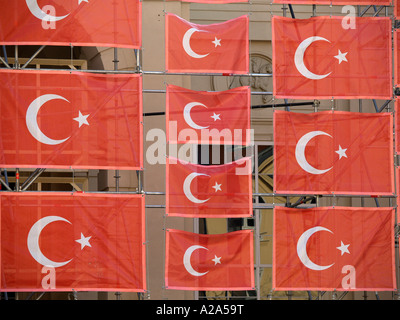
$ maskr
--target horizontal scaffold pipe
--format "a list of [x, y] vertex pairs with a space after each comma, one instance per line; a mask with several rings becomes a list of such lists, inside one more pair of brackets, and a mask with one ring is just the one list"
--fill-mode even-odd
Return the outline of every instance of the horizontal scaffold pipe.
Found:
[[227, 73], [209, 73], [203, 72], [205, 73], [197, 72], [177, 72], [157, 71], [142, 71], [143, 74], [156, 75], [172, 75], [193, 76], [225, 76], [246, 77], [272, 77], [272, 73], [247, 73], [243, 74]]
[[[384, 195], [350, 194], [333, 194], [335, 193], [327, 194], [297, 194], [263, 193], [252, 193], [253, 197], [261, 196], [278, 197], [286, 196], [287, 197], [302, 197], [306, 196], [309, 197], [313, 196], [322, 197], [340, 197], [363, 198], [394, 198], [398, 197], [395, 194], [391, 195]], [[62, 191], [61, 193], [70, 194], [75, 193], [98, 194], [132, 194], [155, 195], [165, 195], [165, 192], [153, 191], [145, 191], [141, 192], [135, 191], [117, 191], [119, 192], [113, 191]], [[32, 194], [40, 192], [41, 193], [54, 193], [54, 191], [33, 191], [35, 190], [29, 191], [28, 190], [23, 192]], [[276, 206], [283, 205], [285, 204], [281, 204], [275, 203]], [[0, 182], [2, 180], [0, 177]]]
[[[181, 73], [175, 72], [177, 73], [171, 73], [163, 71], [153, 71], [131, 70], [110, 70], [80, 69], [63, 69], [41, 68], [25, 68], [24, 66], [23, 70], [40, 71], [57, 71], [80, 72], [94, 73], [115, 74], [136, 74], [159, 75], [172, 75], [177, 76], [175, 75], [188, 76], [221, 76], [250, 77], [272, 77], [272, 73], [264, 73], [266, 74], [258, 73], [237, 74], [227, 73]], [[19, 70], [23, 68], [11, 68], [8, 64], [8, 67], [4, 68], [0, 68], [1, 69], [10, 70], [8, 69]], [[7, 66], [5, 60], [0, 56], [0, 62]]]

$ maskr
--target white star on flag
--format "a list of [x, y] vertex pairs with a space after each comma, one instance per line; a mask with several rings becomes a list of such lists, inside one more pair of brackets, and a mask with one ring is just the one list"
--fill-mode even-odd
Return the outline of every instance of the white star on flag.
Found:
[[342, 148], [339, 144], [339, 150], [335, 151], [339, 156], [339, 161], [342, 157], [346, 157], [347, 159], [347, 153], [346, 155], [347, 147], [346, 149], [342, 149]]
[[78, 122], [79, 122], [79, 129], [83, 124], [88, 125], [90, 124], [88, 122], [87, 119], [90, 114], [84, 115], [83, 116], [80, 110], [79, 112], [79, 116], [75, 118], [72, 119]]
[[221, 264], [221, 260], [220, 262], [221, 258], [222, 257], [217, 257], [215, 254], [215, 258], [211, 260], [214, 261], [215, 265], [217, 264]]
[[348, 62], [348, 59], [347, 61], [346, 56], [348, 52], [342, 53], [339, 49], [339, 51], [338, 55], [334, 56], [335, 58], [339, 60], [339, 64], [341, 64], [342, 61], [344, 61]]
[[210, 117], [214, 119], [214, 121], [218, 120], [222, 120], [220, 118], [220, 114], [213, 113], [213, 116]]
[[219, 184], [216, 182], [214, 186], [211, 187], [215, 189], [215, 192], [219, 191], [223, 191], [221, 189], [221, 185], [223, 184]]
[[348, 249], [348, 248], [350, 244], [346, 245], [345, 246], [342, 240], [341, 242], [341, 246], [337, 247], [337, 249], [341, 251], [341, 255], [342, 257], [344, 253], [346, 253], [350, 254], [349, 250]]
[[214, 41], [211, 42], [214, 43], [216, 49], [217, 46], [221, 46], [221, 39], [217, 39], [217, 38], [216, 36]]
[[91, 247], [91, 243], [90, 245], [89, 241], [91, 237], [92, 236], [86, 237], [84, 236], [82, 232], [81, 234], [81, 238], [77, 240], [74, 240], [77, 242], [81, 244], [81, 249], [82, 251], [84, 247], [87, 246]]

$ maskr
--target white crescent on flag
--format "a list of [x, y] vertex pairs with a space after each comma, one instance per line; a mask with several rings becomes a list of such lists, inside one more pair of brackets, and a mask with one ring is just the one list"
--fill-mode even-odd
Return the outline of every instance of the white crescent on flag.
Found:
[[[37, 2], [39, 0], [25, 0], [29, 10], [35, 17], [43, 21], [52, 22], [54, 22], [62, 20], [69, 16], [69, 14], [62, 16], [55, 16], [47, 13], [42, 10], [39, 6]], [[89, 0], [78, 0], [78, 5], [79, 5], [83, 2], [89, 3]]]
[[[65, 265], [72, 261], [73, 259], [61, 262], [56, 262], [51, 260], [44, 255], [40, 249], [39, 240], [42, 230], [49, 224], [54, 222], [61, 221], [71, 224], [71, 222], [64, 218], [57, 216], [47, 216], [40, 219], [34, 223], [29, 232], [27, 238], [27, 245], [29, 252], [34, 259], [40, 264], [44, 266], [53, 267], [60, 267]], [[85, 237], [81, 232], [81, 239], [74, 240], [80, 244], [81, 244], [81, 250], [87, 246], [92, 247], [89, 241], [91, 237]]]
[[[185, 252], [183, 259], [183, 263], [185, 268], [187, 272], [194, 276], [199, 277], [204, 275], [208, 273], [210, 271], [208, 271], [201, 273], [195, 270], [191, 264], [190, 260], [192, 255], [194, 251], [195, 251], [199, 249], [209, 250], [206, 247], [198, 245], [193, 245], [188, 248]], [[221, 258], [223, 257], [218, 257], [215, 254], [213, 259], [210, 260], [214, 262], [214, 265], [221, 264]]]
[[44, 266], [49, 266], [54, 268], [63, 266], [69, 263], [72, 259], [62, 262], [56, 262], [49, 259], [43, 254], [40, 248], [39, 243], [39, 238], [42, 231], [47, 225], [53, 222], [59, 221], [63, 221], [72, 224], [67, 220], [58, 216], [48, 216], [38, 220], [31, 228], [28, 234], [27, 241], [27, 246], [30, 253], [33, 258], [40, 264]]
[[188, 55], [194, 58], [199, 59], [206, 57], [210, 54], [209, 53], [201, 55], [202, 54], [198, 54], [192, 50], [190, 43], [190, 40], [192, 36], [195, 32], [207, 32], [205, 31], [199, 30], [195, 28], [191, 28], [186, 31], [182, 40], [182, 44], [185, 51]]
[[328, 168], [330, 169], [321, 170], [317, 169], [310, 165], [306, 159], [305, 154], [305, 149], [310, 140], [315, 137], [320, 135], [324, 135], [328, 136], [332, 138], [332, 136], [322, 131], [312, 131], [302, 136], [299, 140], [296, 145], [295, 154], [296, 159], [301, 168], [307, 172], [313, 174], [323, 174], [327, 172], [333, 168], [334, 167]]
[[[297, 244], [297, 254], [301, 262], [308, 268], [312, 270], [318, 271], [322, 271], [328, 269], [334, 265], [335, 263], [326, 266], [322, 266], [314, 263], [309, 257], [307, 251], [307, 244], [310, 237], [316, 233], [321, 231], [325, 231], [329, 232], [333, 234], [331, 230], [321, 226], [316, 226], [305, 231], [299, 238]], [[345, 245], [341, 240], [341, 245], [335, 248], [341, 251], [341, 257], [345, 253], [350, 254], [348, 248], [351, 244]]]
[[39, 6], [37, 2], [37, 0], [26, 0], [26, 3], [31, 13], [37, 18], [43, 21], [54, 22], [59, 21], [66, 18], [69, 14], [68, 14], [64, 16], [56, 16], [50, 15], [44, 12]]
[[197, 272], [192, 266], [190, 261], [192, 253], [196, 250], [201, 249], [209, 250], [205, 247], [197, 245], [193, 245], [186, 250], [183, 258], [183, 262], [184, 266], [188, 273], [189, 273], [192, 275], [197, 277], [202, 276], [208, 273], [208, 271], [201, 273]]
[[302, 41], [298, 47], [297, 48], [295, 53], [294, 60], [297, 70], [305, 77], [312, 80], [319, 80], [325, 78], [331, 74], [331, 72], [327, 74], [323, 75], [319, 75], [315, 74], [308, 70], [304, 63], [304, 55], [306, 50], [313, 42], [318, 41], [320, 40], [329, 42], [330, 41], [322, 37], [316, 36], [312, 37], [310, 37]]
[[[49, 145], [57, 145], [62, 143], [68, 140], [70, 136], [64, 139], [56, 140], [50, 138], [41, 131], [38, 124], [37, 118], [39, 111], [44, 104], [50, 101], [59, 99], [64, 101], [69, 102], [67, 99], [59, 95], [53, 94], [45, 94], [35, 99], [29, 106], [26, 113], [26, 124], [29, 132], [35, 139], [41, 143]], [[88, 125], [87, 117], [90, 115], [83, 115], [79, 110], [79, 116], [72, 119], [79, 123], [79, 129], [83, 124]]]
[[[331, 170], [333, 166], [327, 169], [318, 169], [310, 165], [306, 158], [305, 153], [305, 149], [312, 138], [322, 135], [332, 137], [331, 135], [323, 131], [312, 131], [303, 135], [298, 141], [296, 145], [295, 154], [296, 160], [300, 167], [305, 171], [312, 174], [317, 175], [323, 174]], [[339, 156], [339, 161], [343, 157], [348, 158], [346, 153], [347, 149], [343, 149], [339, 144], [339, 150], [335, 151]]]
[[45, 135], [40, 129], [37, 120], [38, 113], [41, 107], [47, 102], [52, 100], [59, 99], [69, 102], [68, 100], [61, 96], [53, 94], [47, 94], [39, 97], [34, 100], [29, 106], [26, 113], [26, 124], [29, 131], [32, 136], [38, 141], [44, 144], [51, 145], [57, 145], [67, 141], [70, 137], [64, 138], [66, 139], [56, 140], [52, 139]]
[[201, 126], [195, 123], [191, 117], [191, 111], [193, 107], [197, 106], [201, 106], [205, 108], [207, 108], [207, 106], [201, 103], [197, 102], [192, 102], [185, 105], [183, 113], [184, 117], [184, 118], [187, 124], [194, 129], [199, 129], [199, 130], [208, 128], [210, 126]]
[[297, 243], [297, 253], [300, 260], [306, 267], [313, 270], [320, 271], [327, 269], [334, 265], [334, 263], [330, 265], [326, 266], [321, 266], [316, 264], [309, 259], [308, 254], [306, 249], [307, 243], [310, 237], [315, 233], [321, 231], [327, 231], [331, 233], [332, 233], [332, 231], [326, 228], [319, 226], [308, 229], [304, 232], [300, 237]]
[[203, 200], [201, 200], [195, 197], [190, 190], [192, 181], [198, 176], [208, 176], [208, 177], [210, 176], [205, 174], [194, 172], [190, 174], [186, 177], [186, 178], [183, 185], [183, 190], [185, 195], [191, 202], [199, 204], [207, 202], [210, 198]]
[[[307, 78], [311, 80], [320, 80], [325, 78], [329, 76], [332, 72], [323, 75], [319, 75], [312, 72], [305, 66], [304, 60], [304, 56], [307, 49], [313, 42], [318, 41], [325, 41], [330, 43], [330, 41], [323, 37], [317, 36], [312, 36], [302, 41], [296, 50], [294, 57], [294, 62], [296, 67], [300, 74]], [[346, 56], [349, 52], [342, 53], [339, 49], [338, 55], [334, 56], [334, 58], [338, 59], [340, 65], [344, 61], [348, 62]]]

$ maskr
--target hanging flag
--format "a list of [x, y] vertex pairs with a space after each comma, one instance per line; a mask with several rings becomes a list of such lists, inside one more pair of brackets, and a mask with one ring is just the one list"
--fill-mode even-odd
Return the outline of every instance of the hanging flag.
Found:
[[392, 1], [388, 0], [273, 0], [273, 3], [284, 3], [296, 5], [299, 4], [308, 4], [329, 5], [338, 5], [342, 6], [349, 5], [381, 5], [379, 6], [386, 5], [390, 5]]
[[281, 207], [274, 207], [273, 237], [273, 282], [272, 287], [276, 290], [326, 290], [349, 291], [387, 291], [396, 289], [395, 267], [394, 234], [394, 208], [321, 207], [308, 209], [301, 209]]
[[168, 143], [180, 143], [213, 144], [242, 145], [249, 145], [251, 141], [250, 136], [250, 131], [251, 91], [249, 87], [241, 87], [219, 92], [194, 91], [176, 86], [168, 84], [166, 92], [166, 117], [167, 139]]
[[398, 98], [396, 98], [395, 101], [395, 127], [394, 125], [395, 131], [395, 150], [396, 154], [400, 154], [400, 118], [398, 112], [400, 112], [400, 110], [399, 103], [400, 103]]
[[49, 1], [39, 0], [0, 0], [3, 14], [0, 20], [0, 43], [4, 45], [44, 45], [125, 47], [137, 49], [141, 48], [141, 0], [120, 0], [116, 1], [102, 0], [53, 0]]
[[395, 20], [399, 20], [400, 18], [400, 11], [399, 0], [394, 0], [394, 5], [393, 12], [395, 19]]
[[336, 111], [326, 111], [308, 114], [282, 111], [275, 111], [273, 116], [274, 126], [274, 188], [276, 193], [291, 194], [356, 194], [393, 195], [394, 191], [393, 156], [393, 119], [391, 113], [363, 113]]
[[[400, 31], [397, 29], [396, 28], [393, 32], [394, 53], [394, 82], [395, 86], [400, 86], [400, 77], [399, 79], [400, 73], [400, 56], [399, 52], [400, 48]], [[400, 15], [399, 18], [400, 20]]]
[[166, 13], [166, 68], [167, 72], [200, 72], [245, 74], [249, 72], [249, 20], [247, 15], [221, 23], [206, 25], [202, 25], [191, 23], [171, 13]]
[[[400, 180], [400, 167], [396, 167], [395, 172], [396, 170], [396, 180], [397, 186], [399, 186]], [[397, 208], [400, 208], [400, 190], [398, 189], [397, 188], [397, 192], [396, 196], [397, 196], [396, 200]], [[398, 209], [396, 213], [398, 225], [400, 223], [399, 216], [399, 214]]]
[[171, 216], [194, 217], [247, 217], [252, 216], [252, 189], [251, 158], [244, 158], [227, 164], [219, 165], [202, 165], [192, 164], [184, 161], [169, 157], [166, 164], [166, 215]]
[[1, 206], [1, 266], [0, 291], [127, 291], [142, 292], [146, 290], [144, 195], [99, 194], [77, 193], [70, 194], [60, 193], [16, 193], [0, 192]]
[[273, 93], [276, 98], [321, 99], [392, 99], [392, 72], [391, 21], [390, 17], [354, 17], [355, 25], [354, 29], [343, 27], [344, 17], [315, 17], [308, 19], [296, 19], [274, 16], [272, 20], [273, 70]]
[[142, 152], [143, 145], [142, 120], [141, 75], [104, 75], [75, 72], [49, 71], [9, 71], [1, 70], [0, 75], [0, 135], [1, 150], [0, 155], [0, 167], [9, 167], [32, 168], [36, 167], [59, 168], [126, 169], [139, 170], [143, 167]]
[[243, 230], [222, 234], [212, 234], [214, 235], [192, 233], [178, 230], [167, 229], [166, 234], [165, 282], [166, 289], [195, 290], [228, 290], [232, 291], [243, 290], [254, 290], [253, 234], [253, 230]]

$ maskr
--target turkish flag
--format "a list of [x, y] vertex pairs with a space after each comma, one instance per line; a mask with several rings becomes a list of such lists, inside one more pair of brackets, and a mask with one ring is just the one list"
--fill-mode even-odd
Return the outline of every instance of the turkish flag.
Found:
[[4, 45], [43, 45], [84, 46], [103, 46], [112, 47], [141, 48], [141, 0], [119, 0], [115, 1], [101, 0], [0, 0], [2, 11], [0, 21], [0, 43]]
[[166, 164], [166, 215], [171, 216], [194, 217], [203, 217], [207, 218], [212, 217], [247, 217], [252, 216], [252, 189], [251, 158], [244, 158], [227, 164], [219, 165], [204, 165], [192, 164], [184, 161], [169, 157]]
[[400, 17], [400, 9], [399, 0], [394, 0], [394, 6], [393, 13], [396, 20], [398, 20]]
[[273, 236], [273, 282], [272, 287], [276, 290], [298, 290], [381, 291], [396, 290], [395, 270], [394, 231], [394, 208], [388, 208], [322, 207], [301, 209], [281, 207], [274, 207]]
[[391, 17], [353, 17], [355, 24], [355, 29], [347, 28], [342, 25], [346, 23], [343, 17], [313, 17], [309, 19], [293, 19], [274, 15], [272, 20], [273, 70], [273, 93], [276, 98], [321, 99], [392, 99], [392, 58], [391, 35]]
[[191, 23], [171, 13], [166, 13], [166, 68], [167, 72], [200, 72], [223, 73], [245, 74], [249, 72], [249, 19], [247, 15], [242, 16], [225, 22], [207, 25], [202, 25]]
[[[395, 170], [396, 170], [396, 180], [397, 186], [400, 186], [400, 167], [397, 166]], [[397, 207], [400, 208], [400, 192], [399, 188], [397, 188], [397, 192], [396, 197], [397, 195], [396, 201]], [[397, 211], [397, 219], [398, 223], [400, 223], [399, 216], [399, 211]]]
[[167, 229], [166, 234], [165, 282], [166, 289], [195, 290], [228, 290], [232, 291], [241, 290], [254, 290], [253, 234], [253, 230], [243, 230], [221, 234], [200, 234], [171, 229]]
[[0, 167], [20, 167], [24, 168], [45, 167], [49, 168], [138, 169], [143, 167], [142, 152], [142, 99], [141, 94], [142, 80], [140, 75], [105, 75], [76, 72], [48, 71], [13, 71], [1, 70], [0, 75], [0, 144]]
[[400, 112], [400, 106], [399, 108], [400, 101], [399, 103], [399, 98], [396, 98], [395, 101], [395, 150], [396, 154], [400, 154], [400, 118], [398, 113]]
[[392, 1], [386, 0], [273, 0], [273, 3], [289, 3], [294, 5], [299, 4], [311, 4], [332, 5], [385, 5], [390, 5]]
[[179, 143], [216, 144], [239, 145], [246, 145], [250, 144], [250, 122], [251, 92], [249, 87], [240, 87], [225, 91], [217, 92], [194, 91], [176, 86], [168, 84], [166, 92], [166, 116], [167, 140], [170, 143]]
[[393, 156], [393, 118], [391, 113], [361, 113], [337, 111], [328, 111], [306, 114], [282, 111], [274, 111], [274, 188], [276, 193], [301, 194], [356, 194], [393, 195], [394, 191]]
[[1, 249], [0, 262], [1, 268], [0, 291], [133, 291], [142, 292], [146, 290], [144, 195], [100, 194], [78, 193], [69, 194], [61, 193], [16, 193], [0, 192], [1, 208]]

